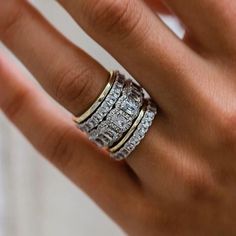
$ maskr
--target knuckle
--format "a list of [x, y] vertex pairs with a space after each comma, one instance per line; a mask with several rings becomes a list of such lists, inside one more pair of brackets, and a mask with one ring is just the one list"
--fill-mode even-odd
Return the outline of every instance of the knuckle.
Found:
[[90, 25], [97, 28], [101, 31], [106, 34], [112, 35], [114, 34], [120, 38], [126, 37], [136, 28], [139, 23], [140, 17], [139, 10], [132, 0], [112, 0], [114, 1], [108, 0], [104, 1], [101, 0], [94, 2], [93, 8], [91, 8], [91, 3], [86, 5], [85, 10], [89, 19]]
[[220, 144], [228, 148], [230, 146], [235, 148], [236, 144], [236, 112], [231, 112], [233, 111], [225, 113], [220, 113], [221, 115], [222, 116], [218, 118], [217, 125], [217, 131], [220, 142]]
[[17, 0], [14, 1], [4, 2], [3, 7], [1, 5], [0, 14], [0, 33], [3, 38], [8, 36], [8, 35], [12, 30], [14, 31], [18, 26], [21, 18], [23, 14], [24, 6], [24, 4], [20, 3], [22, 1], [15, 1]]
[[215, 179], [213, 178], [211, 170], [209, 167], [203, 164], [199, 163], [192, 163], [195, 167], [188, 168], [184, 168], [182, 172], [182, 177], [183, 185], [186, 190], [186, 196], [188, 200], [196, 201], [200, 202], [205, 201], [209, 201], [214, 200], [214, 197], [217, 190], [216, 185], [217, 187], [217, 183]]
[[64, 104], [73, 112], [77, 112], [78, 107], [78, 103], [82, 108], [88, 105], [87, 102], [90, 95], [90, 90], [92, 86], [92, 76], [91, 71], [87, 68], [81, 69], [77, 69], [80, 67], [77, 65], [65, 69], [61, 74], [60, 72], [58, 77], [57, 78], [53, 80], [55, 84], [53, 87], [55, 91], [55, 95], [58, 101]]
[[20, 89], [16, 91], [12, 94], [11, 98], [3, 101], [1, 105], [1, 108], [2, 110], [10, 120], [14, 121], [17, 117], [19, 113], [28, 101], [30, 101], [29, 96], [30, 98], [30, 91], [26, 89]]
[[195, 178], [190, 178], [186, 181], [186, 185], [188, 190], [188, 195], [190, 198], [191, 199], [197, 201], [208, 200], [206, 199], [210, 198], [210, 190], [211, 192], [210, 184], [208, 184], [206, 179], [202, 179], [201, 177], [193, 177]]
[[45, 151], [46, 155], [48, 158], [48, 160], [60, 169], [65, 172], [68, 168], [72, 162], [74, 157], [73, 141], [73, 137], [74, 129], [71, 128], [59, 129], [56, 127], [50, 130], [50, 131], [46, 136], [41, 145]]

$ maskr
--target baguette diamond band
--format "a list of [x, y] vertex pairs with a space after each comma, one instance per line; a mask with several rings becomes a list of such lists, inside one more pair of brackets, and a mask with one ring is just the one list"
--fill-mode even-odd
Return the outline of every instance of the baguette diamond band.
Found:
[[108, 84], [94, 103], [83, 115], [74, 119], [74, 120], [78, 127], [90, 137], [88, 138], [100, 147], [106, 149], [114, 160], [122, 160], [126, 159], [142, 140], [150, 127], [157, 113], [157, 106], [153, 103], [149, 97], [145, 97], [144, 89], [135, 83], [130, 79], [126, 79], [125, 76], [117, 71], [114, 71], [110, 73]]
[[114, 78], [114, 82], [111, 88], [111, 89], [101, 104], [101, 106], [92, 114], [90, 118], [86, 120], [82, 123], [79, 123], [78, 126], [81, 130], [87, 133], [97, 126], [106, 116], [113, 107], [116, 102], [120, 96], [124, 87], [125, 79], [123, 75], [119, 74], [119, 72], [113, 72], [111, 76]]
[[114, 72], [110, 72], [109, 79], [109, 80], [106, 86], [100, 95], [96, 100], [86, 112], [80, 116], [75, 118], [75, 122], [79, 124], [80, 124], [92, 115], [101, 104], [104, 100], [109, 92], [111, 88], [114, 83], [115, 79]]
[[122, 96], [120, 97], [115, 105], [115, 108], [109, 112], [105, 120], [98, 125], [97, 129], [93, 130], [89, 133], [90, 139], [96, 143], [100, 146], [105, 147], [109, 147], [111, 146], [122, 137], [124, 133], [128, 131], [132, 124], [134, 119], [136, 118], [139, 113], [141, 107], [143, 103], [143, 92], [141, 88], [133, 83], [131, 80], [127, 80]]
[[136, 147], [141, 141], [144, 137], [152, 123], [155, 116], [157, 112], [157, 110], [156, 106], [149, 101], [149, 103], [146, 109], [147, 109], [142, 119], [137, 128], [133, 133], [132, 137], [123, 145], [123, 147], [116, 152], [112, 152], [112, 148], [111, 151], [110, 149], [112, 157], [117, 160], [121, 160], [126, 159], [129, 155]]

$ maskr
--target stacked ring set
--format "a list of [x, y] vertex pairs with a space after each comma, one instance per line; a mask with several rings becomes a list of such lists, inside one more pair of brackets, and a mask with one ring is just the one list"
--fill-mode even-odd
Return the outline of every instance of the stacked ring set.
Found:
[[138, 145], [145, 136], [155, 117], [157, 112], [157, 106], [152, 102], [150, 98], [145, 96], [144, 90], [130, 79], [126, 79], [125, 76], [117, 71], [110, 72], [110, 74], [108, 83], [100, 95], [88, 110], [80, 116], [75, 118], [75, 122], [80, 129], [88, 134], [90, 140], [97, 144], [99, 147], [107, 149], [109, 152], [111, 157], [116, 160], [122, 160], [127, 158], [130, 154]]

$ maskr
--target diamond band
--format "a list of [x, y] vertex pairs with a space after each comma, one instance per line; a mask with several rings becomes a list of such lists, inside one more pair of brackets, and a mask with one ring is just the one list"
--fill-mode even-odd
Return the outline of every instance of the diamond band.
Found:
[[114, 109], [109, 112], [106, 119], [99, 124], [96, 130], [92, 130], [90, 133], [90, 139], [96, 143], [100, 146], [106, 147], [110, 147], [121, 138], [122, 138], [123, 134], [129, 130], [134, 120], [138, 115], [140, 111], [141, 107], [143, 103], [143, 91], [140, 87], [136, 85], [130, 80], [128, 80], [124, 89], [122, 96], [118, 100], [116, 104]]
[[149, 103], [147, 107], [147, 109], [140, 123], [137, 128], [134, 132], [131, 138], [125, 143], [123, 147], [121, 147], [118, 151], [114, 152], [111, 152], [111, 156], [115, 159], [117, 160], [121, 160], [127, 158], [130, 154], [136, 147], [141, 141], [143, 139], [149, 128], [151, 126], [157, 112], [157, 108], [156, 107], [153, 103], [149, 101]]
[[92, 105], [85, 113], [80, 116], [75, 118], [74, 121], [78, 124], [82, 123], [83, 122], [92, 115], [95, 111], [101, 104], [105, 98], [108, 94], [114, 83], [115, 79], [115, 73], [110, 71], [109, 80], [106, 86], [100, 95]]
[[120, 142], [119, 142], [114, 146], [109, 149], [110, 152], [113, 153], [119, 150], [129, 139], [132, 135], [135, 130], [141, 121], [145, 113], [145, 111], [146, 107], [144, 106], [143, 106], [137, 118], [130, 129], [121, 140]]
[[157, 112], [157, 107], [150, 99], [145, 97], [143, 88], [136, 84], [131, 80], [126, 78], [117, 71], [111, 72], [108, 83], [103, 91], [92, 106], [82, 115], [74, 119], [75, 122], [80, 129], [88, 134], [90, 140], [96, 143], [100, 147], [105, 149], [110, 152], [110, 156], [115, 160], [121, 160], [126, 159], [137, 146], [145, 136], [153, 121]]
[[123, 76], [118, 72], [114, 72], [114, 78], [115, 80], [111, 89], [107, 96], [101, 104], [101, 105], [91, 116], [91, 117], [84, 122], [80, 124], [78, 124], [78, 127], [83, 131], [87, 133], [93, 129], [94, 128], [98, 126], [98, 125], [106, 116], [113, 107], [116, 102], [120, 96], [124, 86], [125, 80], [124, 76]]

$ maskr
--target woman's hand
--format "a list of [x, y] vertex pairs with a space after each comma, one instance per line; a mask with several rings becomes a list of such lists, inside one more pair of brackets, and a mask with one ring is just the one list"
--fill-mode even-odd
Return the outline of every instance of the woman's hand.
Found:
[[[160, 108], [159, 114], [143, 142], [125, 163], [118, 163], [109, 159], [107, 154], [92, 144], [88, 140], [74, 125], [70, 117], [52, 104], [40, 90], [20, 75], [1, 55], [0, 60], [0, 106], [7, 116], [24, 134], [37, 149], [75, 183], [91, 196], [129, 235], [203, 235], [236, 235], [236, 101], [236, 0], [165, 0], [165, 4], [178, 16], [186, 27], [187, 33], [183, 41], [179, 39], [168, 29], [146, 4], [139, 0], [60, 0], [59, 2], [86, 31], [118, 60], [138, 81], [149, 92]], [[107, 71], [84, 52], [72, 44], [53, 28], [26, 1], [14, 0], [0, 0], [0, 38], [28, 68], [32, 72], [48, 93], [73, 114], [82, 113], [94, 100], [106, 84]], [[156, 5], [152, 0], [152, 10]]]

